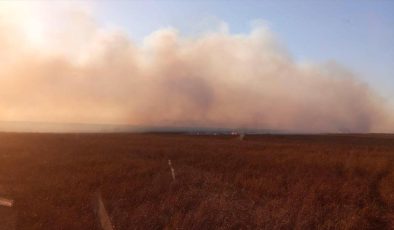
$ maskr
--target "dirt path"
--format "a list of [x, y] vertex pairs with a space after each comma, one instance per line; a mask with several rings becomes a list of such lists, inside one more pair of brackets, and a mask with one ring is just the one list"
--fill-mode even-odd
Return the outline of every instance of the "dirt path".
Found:
[[2, 197], [7, 195], [8, 193], [7, 189], [3, 186], [0, 186], [0, 230], [14, 230], [16, 226], [16, 213], [17, 213], [12, 200], [6, 199], [9, 197]]
[[114, 229], [103, 201], [102, 198], [100, 190], [97, 190], [96, 194], [95, 195], [95, 199], [97, 203], [96, 206], [97, 206], [96, 209], [97, 216], [102, 230], [112, 230]]

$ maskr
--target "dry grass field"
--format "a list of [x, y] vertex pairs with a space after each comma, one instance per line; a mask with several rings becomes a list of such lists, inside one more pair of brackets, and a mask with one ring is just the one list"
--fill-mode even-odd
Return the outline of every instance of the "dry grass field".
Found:
[[[16, 212], [16, 229], [99, 229], [94, 209], [94, 195], [99, 188], [115, 229], [312, 229], [393, 229], [394, 221], [394, 136], [386, 135], [272, 135], [246, 136], [243, 142], [232, 136], [195, 136], [168, 134], [0, 134], [0, 196], [15, 199], [15, 206], [8, 209]], [[171, 158], [177, 179], [173, 182], [168, 163]]]

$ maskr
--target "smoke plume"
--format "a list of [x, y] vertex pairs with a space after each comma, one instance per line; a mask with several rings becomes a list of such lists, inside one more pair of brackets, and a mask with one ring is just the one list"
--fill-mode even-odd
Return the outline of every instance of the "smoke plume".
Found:
[[[62, 10], [56, 19], [40, 18], [46, 25], [34, 24], [34, 17], [27, 19], [26, 12], [20, 12], [20, 8], [11, 7], [0, 11], [0, 121], [33, 121], [87, 123], [110, 123], [155, 126], [188, 126], [273, 129], [306, 132], [375, 132], [393, 130], [388, 124], [390, 114], [383, 100], [349, 70], [337, 63], [331, 62], [323, 64], [299, 63], [292, 58], [267, 27], [262, 26], [253, 28], [248, 34], [232, 34], [226, 31], [211, 32], [192, 37], [182, 36], [175, 28], [165, 28], [155, 31], [138, 44], [120, 29], [107, 29], [99, 25], [89, 13], [74, 9]], [[16, 17], [16, 11], [25, 16]]]

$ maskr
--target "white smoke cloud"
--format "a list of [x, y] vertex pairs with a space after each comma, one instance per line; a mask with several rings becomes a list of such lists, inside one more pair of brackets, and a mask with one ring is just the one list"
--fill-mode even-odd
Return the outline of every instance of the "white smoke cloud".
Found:
[[247, 34], [232, 35], [227, 30], [205, 33], [197, 37], [183, 37], [175, 28], [163, 28], [146, 37], [141, 45], [137, 45], [122, 31], [102, 28], [90, 14], [71, 7], [57, 12], [56, 20], [41, 26], [25, 25], [28, 16], [14, 17], [13, 11], [19, 12], [20, 7], [0, 11], [0, 120], [7, 121], [18, 120], [31, 121], [99, 123], [118, 123], [154, 126], [190, 126], [273, 129], [306, 132], [339, 132], [343, 131], [362, 132], [393, 131], [394, 125], [389, 125], [390, 114], [383, 100], [364, 83], [360, 82], [351, 72], [337, 63], [317, 64], [300, 64], [293, 60], [284, 47], [279, 44], [270, 30], [263, 26], [256, 27]]

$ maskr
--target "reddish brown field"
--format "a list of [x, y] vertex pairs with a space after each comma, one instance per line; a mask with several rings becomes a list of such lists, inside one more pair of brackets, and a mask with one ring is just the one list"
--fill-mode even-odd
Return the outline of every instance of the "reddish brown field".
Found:
[[[0, 196], [15, 199], [15, 206], [7, 209], [16, 212], [16, 229], [99, 229], [95, 210], [94, 193], [100, 189], [111, 220], [116, 229], [325, 229], [393, 229], [394, 223], [394, 135], [330, 135], [308, 136], [247, 136], [243, 142], [232, 136], [194, 136], [166, 134], [0, 134]], [[169, 158], [172, 162], [177, 178], [173, 182], [168, 164]]]

